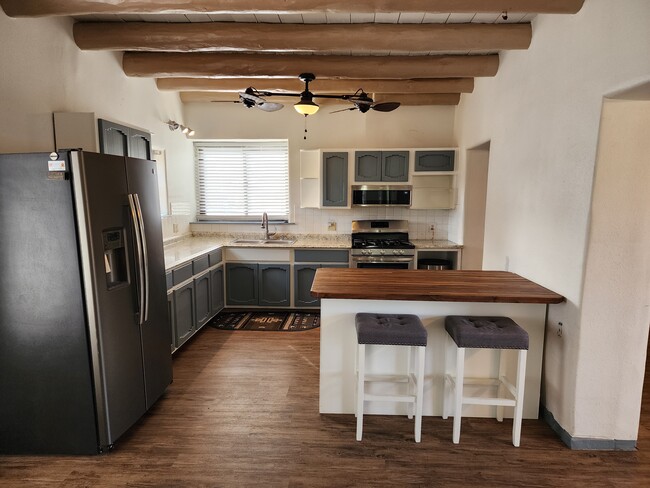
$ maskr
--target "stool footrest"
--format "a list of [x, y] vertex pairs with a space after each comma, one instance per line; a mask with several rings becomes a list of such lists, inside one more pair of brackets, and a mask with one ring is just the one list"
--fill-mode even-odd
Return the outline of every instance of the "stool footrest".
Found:
[[507, 406], [514, 407], [516, 404], [515, 400], [511, 399], [500, 398], [492, 397], [467, 397], [463, 396], [462, 401], [462, 405], [482, 405], [503, 406]]
[[364, 382], [376, 382], [399, 383], [407, 383], [412, 380], [412, 375], [391, 375], [387, 374], [383, 375], [376, 374], [372, 375], [364, 375]]
[[417, 398], [413, 395], [386, 395], [368, 394], [364, 394], [364, 401], [384, 401], [397, 402], [414, 403]]

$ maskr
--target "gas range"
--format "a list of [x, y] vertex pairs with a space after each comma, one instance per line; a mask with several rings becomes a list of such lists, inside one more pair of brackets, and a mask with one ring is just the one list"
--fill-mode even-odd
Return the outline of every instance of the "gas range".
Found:
[[357, 220], [352, 222], [352, 245], [351, 254], [353, 267], [408, 268], [412, 268], [415, 252], [415, 247], [408, 239], [408, 220]]

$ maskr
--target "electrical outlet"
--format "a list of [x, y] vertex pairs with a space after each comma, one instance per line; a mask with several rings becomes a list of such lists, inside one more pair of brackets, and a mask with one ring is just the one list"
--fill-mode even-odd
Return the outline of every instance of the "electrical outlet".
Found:
[[328, 231], [336, 231], [337, 227], [336, 221], [329, 221], [328, 224]]
[[562, 322], [558, 322], [558, 329], [557, 333], [558, 337], [563, 337], [563, 324]]
[[431, 224], [430, 226], [430, 230], [433, 231], [434, 231], [434, 224]]
[[174, 234], [178, 233], [178, 225], [177, 223], [173, 223], [173, 232]]

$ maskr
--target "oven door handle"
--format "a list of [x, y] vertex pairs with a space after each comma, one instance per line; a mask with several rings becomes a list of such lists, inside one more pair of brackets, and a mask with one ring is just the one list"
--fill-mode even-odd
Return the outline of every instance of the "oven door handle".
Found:
[[375, 262], [379, 263], [402, 262], [410, 262], [414, 261], [414, 257], [409, 257], [387, 256], [372, 256], [374, 257], [366, 256], [352, 256], [352, 260], [356, 262], [360, 262], [371, 263]]

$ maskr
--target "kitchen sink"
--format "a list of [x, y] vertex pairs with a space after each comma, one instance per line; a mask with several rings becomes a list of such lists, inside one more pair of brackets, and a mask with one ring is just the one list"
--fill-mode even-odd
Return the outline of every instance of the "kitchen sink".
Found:
[[236, 239], [231, 242], [234, 244], [257, 244], [261, 245], [270, 244], [279, 244], [288, 245], [293, 244], [296, 240], [280, 239]]

